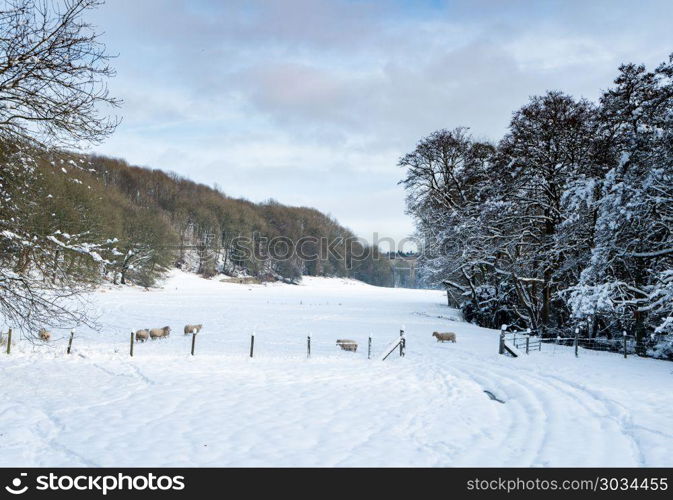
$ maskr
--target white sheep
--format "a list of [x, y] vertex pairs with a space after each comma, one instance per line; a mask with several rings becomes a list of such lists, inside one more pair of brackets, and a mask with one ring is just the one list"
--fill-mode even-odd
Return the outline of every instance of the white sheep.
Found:
[[358, 344], [354, 340], [346, 339], [339, 339], [335, 342], [337, 346], [341, 347], [341, 349], [347, 351], [356, 352], [357, 350]]
[[193, 325], [189, 324], [184, 326], [184, 333], [185, 335], [195, 333], [199, 333], [202, 328], [203, 324]]
[[51, 339], [51, 333], [44, 328], [41, 328], [39, 331], [39, 336], [40, 340], [47, 342]]
[[450, 341], [454, 343], [456, 342], [456, 334], [452, 332], [441, 333], [439, 332], [433, 332], [432, 336], [436, 337], [438, 342], [442, 341], [440, 342]]
[[165, 338], [169, 336], [171, 330], [169, 326], [166, 326], [162, 328], [154, 328], [150, 329], [149, 334], [152, 340], [154, 340], [160, 338]]
[[136, 331], [135, 336], [136, 341], [139, 342], [144, 342], [148, 340], [149, 338], [149, 330], [147, 329], [143, 329]]

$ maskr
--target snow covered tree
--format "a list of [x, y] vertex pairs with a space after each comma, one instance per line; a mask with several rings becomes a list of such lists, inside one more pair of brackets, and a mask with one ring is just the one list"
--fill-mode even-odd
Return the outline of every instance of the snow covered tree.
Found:
[[114, 130], [117, 120], [100, 113], [104, 106], [115, 106], [119, 103], [107, 93], [106, 81], [113, 73], [107, 63], [110, 58], [93, 27], [82, 19], [85, 12], [101, 4], [99, 0], [66, 0], [60, 1], [6, 0], [0, 8], [0, 175], [0, 245], [3, 251], [0, 260], [0, 313], [5, 322], [35, 335], [38, 327], [71, 325], [86, 320], [84, 309], [76, 307], [77, 299], [90, 282], [83, 279], [75, 262], [82, 257], [96, 261], [102, 258], [96, 249], [99, 242], [52, 228], [44, 230], [32, 223], [41, 199], [38, 163], [48, 161], [66, 175], [68, 171], [62, 163], [67, 161], [69, 170], [82, 169], [81, 165], [70, 165], [67, 153], [60, 153], [54, 148], [101, 141]]
[[589, 264], [583, 272], [579, 284], [573, 289], [570, 302], [576, 316], [581, 317], [591, 314], [604, 318], [604, 325], [607, 330], [627, 329], [634, 332], [640, 341], [652, 330], [662, 333], [673, 333], [673, 290], [671, 281], [673, 267], [673, 59], [648, 72], [643, 65], [623, 64], [614, 87], [606, 92], [601, 99], [601, 124], [613, 139], [619, 160], [607, 173], [601, 184], [600, 197], [596, 202], [595, 240]]
[[595, 106], [584, 100], [576, 100], [559, 92], [549, 92], [543, 96], [532, 98], [530, 102], [514, 114], [509, 132], [499, 145], [498, 177], [507, 181], [502, 183], [503, 203], [507, 203], [507, 212], [503, 214], [502, 221], [510, 220], [507, 232], [511, 240], [507, 245], [507, 254], [512, 260], [512, 277], [515, 281], [519, 296], [530, 316], [526, 320], [535, 327], [547, 328], [563, 321], [558, 315], [564, 313], [562, 304], [558, 302], [552, 307], [556, 294], [564, 286], [565, 274], [575, 271], [568, 264], [568, 256], [583, 252], [578, 246], [583, 242], [568, 237], [568, 232], [576, 229], [567, 221], [573, 214], [567, 213], [563, 204], [564, 195], [568, 189], [586, 186], [586, 180], [600, 175], [600, 163], [605, 160], [599, 134]]
[[[470, 137], [465, 128], [451, 130], [440, 130], [421, 140], [413, 152], [402, 157], [398, 165], [406, 169], [406, 176], [401, 182], [407, 191], [407, 210], [415, 218], [418, 235], [423, 242], [423, 251], [419, 262], [423, 279], [430, 283], [446, 286], [457, 302], [470, 301], [474, 319], [481, 317], [478, 311], [482, 311], [494, 321], [502, 320], [502, 310], [496, 305], [498, 298], [486, 290], [494, 290], [494, 275], [489, 272], [496, 257], [493, 221], [499, 207], [489, 201], [497, 199], [497, 185], [493, 183], [490, 174], [496, 149], [492, 145], [475, 141]], [[488, 295], [488, 305], [482, 299]]]
[[[424, 244], [424, 255], [419, 259], [423, 274], [455, 291], [466, 318], [492, 328], [508, 322], [556, 334], [572, 333], [575, 325], [591, 317], [590, 334], [610, 336], [626, 330], [635, 334], [640, 351], [673, 359], [673, 57], [652, 71], [635, 64], [622, 65], [614, 87], [604, 93], [598, 105], [554, 91], [534, 98], [514, 114], [508, 132], [495, 149], [475, 142], [461, 129], [437, 132], [422, 140], [414, 151], [399, 160], [408, 173], [402, 182], [408, 192], [407, 207], [416, 220], [418, 233]], [[480, 149], [489, 153], [482, 156], [472, 154]]]
[[104, 261], [99, 252], [103, 249], [86, 231], [71, 233], [66, 230], [68, 214], [57, 215], [50, 210], [54, 196], [43, 181], [40, 163], [46, 161], [43, 152], [30, 145], [0, 140], [0, 173], [3, 195], [0, 205], [0, 314], [4, 323], [35, 336], [38, 326], [71, 327], [82, 322], [91, 324], [82, 295], [98, 281], [98, 270]]
[[562, 288], [564, 275], [578, 270], [568, 268], [570, 254], [582, 252], [575, 248], [581, 243], [570, 239], [559, 241], [573, 227], [567, 223], [570, 218], [563, 207], [563, 195], [569, 183], [595, 175], [597, 158], [602, 149], [598, 147], [595, 107], [585, 101], [578, 101], [557, 91], [536, 98], [514, 114], [508, 134], [497, 147], [472, 141], [463, 129], [437, 132], [420, 142], [415, 151], [400, 160], [400, 165], [408, 170], [403, 182], [408, 192], [408, 210], [416, 219], [419, 232], [426, 245], [421, 261], [426, 275], [469, 298], [469, 315], [483, 324], [498, 326], [505, 321], [543, 329], [562, 320], [563, 308], [551, 307], [557, 291]]

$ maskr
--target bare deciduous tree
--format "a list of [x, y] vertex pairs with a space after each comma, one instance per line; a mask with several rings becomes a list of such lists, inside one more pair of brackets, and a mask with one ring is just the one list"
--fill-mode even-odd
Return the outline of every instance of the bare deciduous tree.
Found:
[[0, 12], [0, 132], [26, 140], [76, 145], [82, 142], [98, 142], [110, 135], [118, 123], [117, 118], [111, 118], [100, 112], [103, 106], [118, 106], [119, 101], [109, 95], [106, 80], [115, 73], [108, 63], [110, 58], [93, 27], [82, 18], [84, 12], [100, 5], [101, 0], [66, 0], [62, 1], [38, 0], [6, 0]]

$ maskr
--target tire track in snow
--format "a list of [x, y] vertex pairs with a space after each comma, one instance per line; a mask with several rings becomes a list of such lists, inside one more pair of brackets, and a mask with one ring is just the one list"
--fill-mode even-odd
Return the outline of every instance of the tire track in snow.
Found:
[[[467, 450], [455, 457], [457, 463], [452, 465], [470, 466], [499, 465], [522, 466], [540, 463], [540, 454], [545, 445], [547, 428], [546, 421], [547, 417], [542, 405], [532, 392], [525, 385], [508, 383], [508, 378], [500, 375], [489, 374], [489, 363], [485, 361], [474, 362], [459, 356], [472, 356], [471, 353], [448, 351], [451, 358], [443, 358], [441, 365], [435, 355], [423, 356], [422, 362], [426, 368], [432, 366], [437, 373], [451, 376], [458, 380], [469, 381], [468, 385], [473, 387], [475, 399], [487, 401], [494, 406], [498, 419], [497, 426], [490, 423], [480, 435], [475, 436], [476, 442]], [[483, 389], [491, 390], [501, 399], [505, 398], [506, 404], [500, 404], [489, 400]]]
[[[556, 376], [555, 381], [569, 387], [571, 387], [577, 392], [589, 396], [598, 404], [604, 408], [606, 414], [595, 413], [598, 418], [609, 418], [613, 420], [620, 429], [622, 434], [631, 440], [634, 451], [634, 458], [636, 458], [639, 467], [643, 467], [647, 466], [647, 461], [641, 447], [640, 441], [633, 431], [636, 427], [633, 421], [632, 415], [621, 405], [605, 397], [594, 391], [574, 382]], [[671, 440], [671, 436], [664, 436]], [[645, 430], [649, 429], [641, 426]]]
[[[577, 435], [581, 434], [582, 448], [595, 454], [591, 458], [591, 463], [608, 464], [614, 459], [612, 454], [615, 437], [621, 435], [624, 439], [620, 446], [630, 446], [634, 462], [627, 465], [643, 465], [644, 460], [642, 452], [637, 442], [615, 415], [610, 406], [609, 402], [576, 385], [560, 379], [554, 375], [546, 376], [527, 371], [523, 374], [519, 368], [509, 375], [515, 377], [518, 383], [530, 385], [537, 388], [536, 393], [541, 400], [546, 401], [544, 406], [548, 414], [556, 415], [571, 414], [573, 425], [564, 420], [556, 424], [568, 428], [558, 440], [562, 440], [564, 435], [568, 441], [577, 442]], [[606, 432], [606, 426], [615, 428], [616, 432]], [[584, 422], [594, 424], [594, 428], [585, 426]], [[609, 440], [604, 439], [606, 435], [612, 436]], [[564, 399], [563, 404], [559, 404], [559, 399]], [[567, 405], [568, 401], [575, 405]], [[578, 419], [577, 410], [580, 410]]]
[[[500, 375], [489, 374], [483, 363], [476, 365], [471, 364], [465, 369], [465, 362], [458, 362], [464, 366], [455, 366], [454, 369], [476, 383], [482, 389], [488, 389], [494, 391], [496, 395], [504, 399], [505, 403], [502, 407], [508, 418], [504, 426], [498, 429], [498, 443], [484, 443], [484, 448], [475, 447], [475, 452], [471, 454], [470, 464], [491, 463], [494, 450], [499, 450], [499, 454], [505, 453], [505, 457], [498, 460], [500, 464], [516, 465], [525, 466], [540, 463], [540, 457], [548, 438], [548, 420], [542, 404], [532, 391], [523, 384], [515, 384], [509, 379]], [[504, 379], [509, 383], [501, 383]]]
[[[521, 367], [512, 366], [502, 367], [482, 362], [476, 362], [464, 359], [453, 359], [451, 364], [452, 370], [464, 372], [467, 377], [490, 389], [496, 388], [500, 395], [505, 394], [506, 406], [512, 415], [505, 431], [509, 436], [499, 445], [521, 450], [528, 459], [527, 465], [644, 465], [644, 457], [637, 440], [612, 409], [610, 402], [593, 394], [584, 388], [552, 376], [541, 375]], [[629, 447], [632, 461], [628, 463], [621, 461], [615, 463], [615, 448]], [[605, 425], [616, 428], [616, 432], [606, 432]], [[523, 432], [517, 432], [516, 427], [532, 433], [529, 437]], [[621, 443], [615, 440], [615, 434], [622, 437]], [[476, 462], [481, 463], [489, 457], [484, 456]]]
[[[512, 436], [517, 428], [517, 422], [526, 417], [527, 412], [519, 408], [517, 412], [518, 418], [508, 418], [509, 413], [502, 410], [502, 405], [492, 406], [482, 391], [482, 384], [474, 378], [466, 377], [464, 373], [451, 369], [431, 358], [423, 358], [413, 362], [423, 364], [423, 370], [411, 369], [409, 374], [422, 375], [419, 384], [433, 389], [427, 393], [424, 404], [418, 407], [418, 400], [413, 407], [413, 411], [395, 425], [395, 431], [406, 440], [413, 442], [416, 448], [423, 451], [425, 464], [436, 466], [456, 466], [512, 463], [523, 464], [528, 462], [521, 460], [521, 453], [525, 453], [528, 442], [522, 438], [518, 439], [518, 445], [512, 446]], [[493, 425], [483, 420], [494, 412], [496, 418], [504, 417], [508, 420], [505, 432], [493, 429]], [[452, 432], [454, 428], [462, 429], [460, 436]], [[480, 461], [485, 454], [488, 458], [487, 462]], [[464, 429], [470, 429], [471, 433], [466, 435]], [[474, 403], [475, 399], [479, 403], [475, 409]], [[492, 450], [483, 453], [478, 450]], [[460, 418], [460, 422], [450, 420]], [[507, 455], [503, 459], [503, 449]], [[478, 408], [483, 402], [483, 409]]]

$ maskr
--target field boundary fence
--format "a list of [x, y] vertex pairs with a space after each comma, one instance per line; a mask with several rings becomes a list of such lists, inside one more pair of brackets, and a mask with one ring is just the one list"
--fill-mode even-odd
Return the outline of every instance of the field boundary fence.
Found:
[[[217, 354], [236, 357], [272, 357], [276, 355], [309, 359], [339, 356], [346, 356], [350, 353], [360, 360], [366, 354], [367, 359], [387, 360], [395, 351], [403, 358], [406, 354], [406, 334], [403, 326], [392, 341], [385, 343], [381, 349], [377, 348], [374, 335], [370, 334], [366, 337], [356, 336], [357, 340], [340, 339], [305, 333], [277, 338], [270, 332], [260, 332], [252, 331], [247, 337], [243, 332], [227, 336], [219, 339]], [[174, 333], [163, 338], [139, 340], [134, 330], [124, 334], [117, 332], [106, 346], [115, 354], [121, 354], [125, 351], [130, 358], [140, 357], [154, 346], [166, 346], [165, 342], [182, 342], [182, 345], [174, 346], [167, 354], [198, 356], [198, 354], [212, 352], [212, 345], [199, 340], [203, 334], [197, 333]], [[18, 351], [25, 353], [27, 346], [33, 353], [48, 349], [67, 356], [74, 353], [82, 356], [88, 346], [84, 336], [78, 337], [76, 330], [71, 330], [68, 334], [48, 339], [22, 337], [10, 328], [6, 331], [0, 330], [0, 354], [9, 355]], [[107, 350], [103, 348], [99, 351], [104, 354]], [[162, 354], [167, 351], [154, 349]], [[174, 348], [179, 347], [179, 352]], [[176, 336], [179, 340], [173, 340]]]

